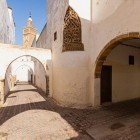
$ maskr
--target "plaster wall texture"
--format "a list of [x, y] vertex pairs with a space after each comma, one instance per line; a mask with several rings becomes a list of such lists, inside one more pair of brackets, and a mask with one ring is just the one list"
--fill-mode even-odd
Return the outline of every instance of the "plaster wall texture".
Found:
[[98, 23], [108, 18], [113, 14], [114, 14], [121, 4], [125, 2], [125, 0], [91, 0], [91, 7], [92, 9], [91, 12], [92, 10], [91, 14], [94, 25], [96, 23]]
[[[47, 22], [48, 28], [48, 32], [49, 36], [47, 37], [48, 43], [52, 49], [52, 79], [53, 83], [52, 88], [52, 94], [53, 98], [63, 105], [74, 107], [79, 106], [81, 107], [86, 106], [89, 104], [88, 93], [89, 74], [88, 63], [89, 58], [88, 54], [89, 48], [89, 42], [90, 28], [89, 24], [91, 24], [89, 21], [81, 18], [82, 28], [82, 41], [84, 44], [85, 51], [67, 52], [62, 52], [63, 40], [64, 16], [65, 18], [66, 11], [68, 7], [69, 1], [63, 0], [53, 0], [55, 1], [48, 0], [48, 24]], [[57, 39], [58, 40], [54, 41], [54, 34], [57, 30]], [[82, 4], [81, 7], [83, 6]], [[87, 8], [83, 9], [84, 10]]]
[[10, 21], [9, 26], [9, 40], [8, 45], [10, 43], [11, 44], [15, 44], [15, 38], [16, 40], [15, 31], [15, 23], [13, 15], [13, 10], [10, 8], [8, 8], [9, 16]]
[[[94, 75], [95, 71], [96, 61], [99, 55], [104, 49], [107, 43], [108, 43], [117, 36], [118, 36], [132, 32], [140, 32], [140, 24], [139, 14], [140, 10], [139, 5], [140, 5], [140, 1], [136, 0], [103, 0], [105, 1], [97, 0], [89, 0], [85, 1], [73, 0], [48, 0], [47, 33], [48, 35], [46, 40], [46, 44], [47, 48], [51, 48], [52, 54], [52, 62], [51, 67], [52, 77], [52, 95], [54, 99], [55, 99], [63, 105], [75, 107], [82, 106], [93, 105], [95, 106], [100, 104], [100, 78], [95, 79]], [[64, 18], [69, 4], [79, 15], [81, 20], [82, 28], [82, 42], [84, 45], [85, 51], [66, 52], [62, 52], [63, 38]], [[121, 96], [114, 94], [113, 101], [119, 101], [123, 99], [129, 99], [131, 95]], [[54, 33], [57, 32], [57, 39], [58, 40], [54, 41]], [[128, 54], [127, 49], [125, 54]], [[137, 94], [135, 91], [135, 98]], [[126, 87], [125, 83], [123, 87]]]
[[[106, 3], [100, 2], [102, 3], [100, 7], [100, 4], [96, 5], [96, 9], [105, 11], [101, 13], [104, 13], [104, 14], [99, 14], [99, 20], [95, 20], [94, 17], [92, 28], [92, 39], [90, 55], [90, 72], [91, 76], [90, 85], [90, 91], [89, 95], [90, 95], [91, 102], [94, 106], [99, 105], [100, 87], [100, 80], [98, 79], [94, 79], [94, 73], [95, 73], [94, 69], [96, 65], [96, 61], [98, 56], [99, 56], [100, 52], [102, 52], [107, 43], [108, 43], [113, 39], [118, 36], [125, 34], [127, 34], [133, 32], [139, 32], [140, 28], [139, 21], [140, 23], [138, 12], [139, 14], [140, 8], [139, 9], [140, 1], [135, 0], [131, 1], [132, 0], [122, 1], [124, 0], [120, 1], [119, 0], [114, 3], [110, 1], [106, 1]], [[104, 9], [108, 3], [110, 3], [109, 6], [109, 7], [116, 7], [114, 9], [110, 8], [107, 10]], [[93, 14], [94, 12], [96, 13], [93, 8]], [[105, 19], [104, 16], [104, 15], [105, 13], [106, 17]]]
[[12, 73], [12, 65], [9, 65], [13, 62], [18, 58], [26, 55], [27, 56], [31, 56], [35, 58], [42, 63], [42, 67], [43, 65], [45, 70], [46, 68], [47, 62], [50, 61], [51, 61], [51, 51], [46, 49], [45, 50], [40, 48], [34, 48], [26, 49], [22, 48], [19, 46], [12, 45], [8, 44], [0, 44], [0, 59], [2, 62], [0, 64], [0, 77], [1, 79], [5, 79], [7, 81], [5, 81], [7, 85], [8, 85], [10, 86], [5, 86], [6, 88], [5, 90], [7, 94], [11, 87], [11, 85], [9, 79], [10, 79], [9, 74], [10, 73]]
[[[21, 56], [21, 57], [12, 62], [9, 66], [6, 72], [5, 81], [5, 95], [11, 90], [12, 86], [12, 77], [16, 76], [16, 81], [23, 82], [21, 81], [27, 82], [31, 82], [31, 74], [33, 78], [32, 80], [33, 84], [34, 84], [39, 88], [46, 93], [46, 71], [45, 67], [38, 59], [31, 56]], [[46, 60], [47, 62], [47, 59]]]
[[91, 8], [92, 0], [82, 0], [82, 3], [81, 0], [69, 0], [69, 4], [77, 13], [80, 17], [81, 18], [85, 19], [86, 20], [91, 20], [92, 16]]
[[[113, 8], [110, 8], [109, 12], [107, 11], [107, 14], [104, 9], [104, 13], [106, 13], [107, 15], [110, 11], [111, 15], [104, 19], [105, 18], [101, 16], [100, 18], [101, 18], [100, 22], [96, 23], [95, 19], [93, 23], [94, 28], [92, 28], [93, 30], [93, 38], [92, 43], [93, 47], [91, 49], [91, 54], [93, 61], [94, 64], [95, 62], [95, 61], [100, 52], [101, 52], [107, 43], [108, 43], [117, 36], [124, 34], [126, 34], [132, 32], [139, 32], [140, 28], [139, 23], [139, 17], [137, 13], [139, 13], [140, 9], [139, 8], [140, 1], [134, 0], [133, 1], [131, 0], [124, 1], [122, 0], [120, 4], [120, 0], [113, 2], [111, 6], [113, 7], [117, 5], [118, 5], [118, 7], [111, 10]], [[104, 7], [106, 7], [106, 4], [104, 2]], [[98, 36], [94, 36], [95, 33]], [[110, 2], [109, 0], [108, 2]], [[94, 10], [93, 11], [94, 13]], [[128, 17], [130, 18], [127, 18]]]
[[51, 60], [51, 51], [46, 49], [45, 50], [40, 48], [39, 49], [37, 48], [32, 48], [26, 49], [22, 48], [19, 46], [12, 45], [8, 44], [0, 44], [0, 60], [3, 60], [3, 63], [0, 63], [1, 70], [0, 72], [0, 76], [4, 78], [5, 72], [8, 67], [10, 64], [11, 63], [18, 58], [22, 56], [23, 56], [27, 55], [32, 56], [38, 59], [44, 66], [46, 69], [47, 61], [47, 60]]
[[47, 87], [46, 83], [47, 85], [46, 80], [46, 70], [39, 61], [35, 60], [33, 61], [35, 61], [34, 66], [34, 73], [35, 81], [35, 85], [45, 93], [46, 93], [46, 85]]
[[40, 89], [46, 93], [46, 70], [44, 65], [35, 58], [34, 58], [30, 56], [24, 56], [14, 61], [11, 65], [11, 73], [8, 73], [13, 75], [11, 76], [16, 76], [16, 80], [20, 82], [21, 81], [27, 82], [31, 82], [31, 75], [33, 76], [33, 80], [32, 78], [34, 84]]
[[15, 73], [16, 77], [16, 80], [20, 82], [30, 82], [31, 80], [31, 75], [33, 75], [33, 73], [31, 69], [29, 69], [31, 68], [25, 65], [23, 65], [21, 66], [17, 69]]
[[[3, 94], [7, 95], [10, 90], [14, 87], [14, 83], [19, 82], [30, 82], [31, 80], [31, 75], [33, 75], [33, 71], [32, 71], [31, 67], [27, 66], [30, 64], [26, 65], [22, 65], [22, 63], [19, 63], [21, 64], [15, 62], [15, 63], [12, 64], [14, 65], [10, 64], [12, 65], [8, 68], [5, 79], [5, 93]], [[18, 65], [19, 66], [16, 70], [15, 67], [13, 67]]]
[[[138, 98], [140, 97], [140, 60], [140, 50], [138, 49], [133, 48], [125, 46], [120, 45], [116, 47], [107, 58], [106, 63], [105, 61], [104, 65], [112, 65], [112, 101], [115, 102], [127, 100], [131, 99]], [[133, 55], [135, 59], [135, 64], [133, 65], [129, 65], [129, 55]]]
[[1, 43], [5, 43], [14, 44], [15, 42], [15, 27], [12, 13], [12, 9], [10, 8], [8, 8], [6, 0], [0, 0], [0, 14], [1, 12], [0, 17], [0, 22], [1, 20], [0, 29], [0, 41]]
[[31, 59], [31, 56], [24, 56], [14, 61], [11, 65], [12, 69], [11, 74], [14, 76], [16, 76], [16, 80], [20, 82], [20, 81], [24, 81], [27, 82], [31, 81], [31, 74], [35, 73], [34, 72], [34, 63]]
[[42, 48], [50, 49], [48, 45], [47, 47], [47, 39], [48, 35], [46, 34], [48, 33], [47, 30], [48, 30], [47, 27], [47, 23], [46, 23], [43, 29], [36, 42], [37, 43], [33, 45], [33, 47]]
[[10, 65], [6, 72], [5, 76], [4, 87], [3, 86], [4, 90], [3, 93], [1, 92], [3, 95], [3, 96], [7, 95], [10, 90], [12, 87], [12, 80], [11, 82], [12, 75], [10, 74], [12, 70], [11, 66]]

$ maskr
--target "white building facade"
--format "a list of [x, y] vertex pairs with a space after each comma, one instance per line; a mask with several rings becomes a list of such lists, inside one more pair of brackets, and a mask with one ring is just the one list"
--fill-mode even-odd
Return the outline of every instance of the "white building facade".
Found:
[[[0, 64], [1, 68], [0, 75], [3, 79], [8, 81], [6, 77], [9, 74], [16, 75], [17, 81], [31, 81], [44, 91], [48, 90], [50, 97], [54, 98], [60, 105], [71, 107], [79, 107], [81, 108], [91, 106], [98, 106], [108, 102], [111, 103], [123, 101], [138, 98], [140, 98], [140, 32], [140, 20], [139, 16], [140, 8], [140, 1], [136, 0], [81, 0], [48, 0], [47, 22], [37, 41], [36, 40], [36, 30], [33, 26], [31, 17], [28, 19], [27, 26], [23, 33], [23, 48], [18, 48], [17, 46], [0, 44], [1, 60], [5, 60]], [[20, 60], [12, 64], [11, 67], [13, 66], [12, 70], [7, 68], [15, 59]], [[25, 55], [26, 62], [22, 62], [22, 58], [18, 59], [16, 59]], [[28, 56], [37, 58], [34, 60], [32, 59], [28, 61]], [[26, 73], [26, 77], [22, 77], [22, 75], [18, 73]], [[5, 86], [6, 92], [10, 90]], [[13, 69], [17, 67], [17, 71]], [[40, 60], [40, 62], [36, 60]]]
[[33, 43], [36, 38], [37, 31], [33, 24], [33, 21], [30, 15], [27, 21], [27, 25], [23, 28], [23, 44], [22, 46], [14, 45], [15, 41], [15, 27], [13, 19], [12, 10], [10, 7], [9, 9], [5, 0], [1, 0], [0, 3], [0, 8], [1, 12], [0, 19], [1, 22], [0, 27], [0, 76], [0, 104], [4, 103], [9, 93], [13, 88], [16, 84], [26, 83], [32, 84], [38, 88], [41, 92], [46, 97], [51, 94], [51, 83], [52, 79], [50, 78], [51, 72], [51, 51], [50, 49], [34, 48], [32, 46]]
[[[46, 28], [47, 32], [39, 37], [45, 40], [38, 44], [42, 44], [42, 48], [51, 49], [52, 53], [52, 97], [60, 103], [60, 104], [72, 107], [77, 107], [98, 106], [107, 102], [116, 102], [123, 101], [140, 97], [140, 90], [139, 86], [140, 78], [140, 57], [139, 52], [140, 42], [139, 38], [140, 24], [139, 11], [140, 13], [140, 1], [136, 0], [101, 0], [52, 0], [48, 0], [47, 23]], [[40, 45], [36, 45], [36, 47], [40, 47]]]
[[0, 22], [1, 20], [0, 29], [0, 43], [13, 44], [15, 43], [15, 25], [13, 17], [12, 10], [9, 6], [8, 8], [7, 1], [5, 0], [0, 0], [0, 14], [1, 12], [0, 17]]

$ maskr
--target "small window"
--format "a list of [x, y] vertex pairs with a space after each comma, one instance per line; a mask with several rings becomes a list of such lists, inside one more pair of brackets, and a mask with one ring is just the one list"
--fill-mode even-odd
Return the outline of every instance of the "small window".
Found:
[[58, 40], [57, 39], [57, 32], [55, 32], [54, 35], [54, 41]]
[[129, 65], [134, 65], [134, 56], [130, 55], [129, 58]]

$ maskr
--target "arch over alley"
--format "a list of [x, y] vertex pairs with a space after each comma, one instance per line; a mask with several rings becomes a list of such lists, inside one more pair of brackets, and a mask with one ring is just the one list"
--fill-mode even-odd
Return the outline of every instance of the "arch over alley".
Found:
[[[51, 72], [51, 51], [46, 49], [47, 50], [35, 48], [29, 48], [27, 49], [21, 48], [18, 46], [6, 44], [0, 44], [0, 53], [2, 54], [0, 57], [1, 60], [3, 60], [3, 63], [0, 64], [1, 69], [0, 73], [1, 83], [1, 102], [4, 102], [4, 98], [12, 88], [13, 88], [17, 81], [26, 82], [30, 82], [36, 86], [45, 93], [47, 93], [49, 90], [51, 80], [50, 76]], [[20, 72], [16, 74], [14, 71], [15, 71], [19, 68], [20, 68]], [[28, 66], [29, 67], [24, 67], [24, 65]], [[23, 70], [24, 68], [24, 72]]]
[[[140, 33], [138, 32], [131, 32], [129, 33], [118, 36], [110, 41], [103, 49], [99, 55], [96, 61], [94, 77], [94, 98], [95, 96], [94, 101], [96, 105], [100, 105], [104, 102], [116, 102], [123, 101], [140, 97], [139, 91], [140, 91], [139, 85], [136, 83], [139, 83], [139, 75], [140, 71], [139, 69], [140, 53], [139, 48], [140, 50]], [[131, 81], [129, 85], [128, 84], [129, 81]], [[108, 87], [107, 89], [105, 88]]]

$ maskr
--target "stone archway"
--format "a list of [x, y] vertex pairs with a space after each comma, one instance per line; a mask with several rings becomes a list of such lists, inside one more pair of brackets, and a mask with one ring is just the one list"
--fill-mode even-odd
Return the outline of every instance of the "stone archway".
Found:
[[[13, 72], [13, 75], [17, 75], [18, 77], [16, 77], [16, 81], [25, 81], [26, 80], [28, 82], [32, 84], [33, 84], [33, 76], [32, 76], [34, 72], [33, 72], [33, 69], [29, 65], [24, 64], [17, 67]], [[28, 70], [28, 74], [27, 77], [23, 76], [22, 78], [24, 78], [24, 79], [21, 79], [20, 76], [21, 75], [21, 71], [23, 71], [23, 69], [27, 69]], [[24, 74], [24, 75], [26, 75]], [[19, 78], [18, 77], [19, 77]], [[26, 79], [25, 78], [26, 78]], [[25, 80], [24, 80], [25, 79]]]
[[[11, 62], [10, 63], [7, 68], [5, 75], [4, 86], [5, 87], [4, 90], [4, 98], [9, 94], [7, 93], [11, 90], [10, 89], [14, 87], [14, 84], [16, 80], [16, 77], [14, 77], [14, 71], [21, 67], [22, 66], [26, 66], [28, 68], [29, 66], [32, 72], [32, 76], [33, 80], [32, 84], [42, 91], [44, 94], [45, 95], [47, 96], [48, 92], [47, 91], [49, 90], [45, 88], [48, 87], [48, 88], [50, 87], [45, 85], [50, 83], [46, 83], [46, 76], [50, 77], [49, 76], [48, 74], [47, 76], [46, 67], [40, 60], [39, 60], [35, 57], [31, 55], [23, 55], [21, 56], [20, 56], [15, 59]], [[25, 79], [27, 79], [30, 77], [28, 76], [30, 75], [27, 75], [28, 78]], [[28, 60], [23, 60], [26, 58]], [[36, 82], [33, 81], [36, 79]], [[23, 75], [21, 75], [22, 77], [23, 79]], [[28, 74], [30, 73], [26, 73]]]
[[130, 33], [124, 34], [116, 37], [113, 39], [108, 43], [107, 43], [98, 56], [95, 63], [94, 79], [94, 105], [96, 106], [100, 105], [100, 93], [101, 91], [100, 92], [101, 84], [101, 73], [103, 64], [105, 61], [107, 57], [112, 51], [115, 47], [119, 45], [122, 41], [125, 41], [131, 39], [140, 39], [140, 33], [138, 32], [132, 32]]

